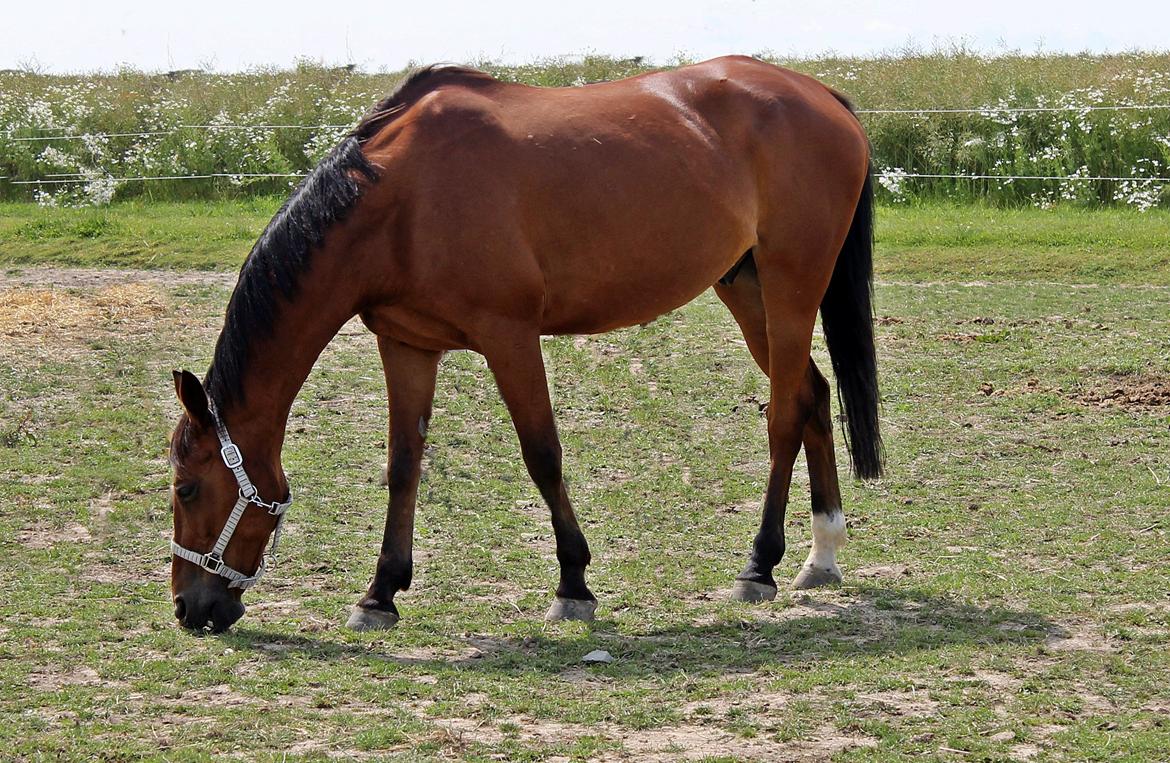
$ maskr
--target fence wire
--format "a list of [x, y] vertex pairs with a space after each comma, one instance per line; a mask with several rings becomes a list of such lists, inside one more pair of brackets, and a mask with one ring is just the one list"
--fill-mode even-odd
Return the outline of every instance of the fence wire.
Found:
[[[293, 124], [183, 124], [164, 129], [131, 132], [83, 133], [48, 135], [22, 135], [18, 134], [30, 130], [51, 130], [57, 128], [32, 126], [2, 131], [11, 142], [57, 141], [128, 137], [148, 137], [173, 134], [185, 130], [276, 130], [285, 129], [308, 130], [337, 130], [353, 128], [356, 118], [354, 123], [309, 125]], [[987, 106], [972, 108], [863, 109], [856, 109], [855, 113], [862, 115], [922, 115], [945, 114], [971, 114], [991, 118], [1004, 114], [1037, 113], [1080, 113], [1102, 111], [1170, 110], [1170, 104], [1111, 104], [1113, 105], [1028, 107], [1001, 107]]]
[[[291, 129], [311, 131], [351, 129], [353, 123], [312, 125], [290, 124], [185, 124], [158, 130], [123, 132], [62, 134], [33, 136], [16, 134], [28, 130], [47, 130], [55, 128], [31, 127], [4, 131], [10, 142], [59, 141], [169, 135], [185, 130], [270, 130]], [[890, 109], [856, 109], [858, 115], [913, 115], [972, 114], [990, 118], [1005, 114], [1155, 110], [1170, 110], [1170, 104], [1114, 104], [1110, 105], [1009, 107]], [[12, 185], [60, 185], [91, 182], [112, 182], [116, 183], [224, 179], [235, 181], [250, 179], [302, 178], [307, 173], [222, 173], [116, 177], [102, 174], [60, 173], [46, 175], [47, 179], [19, 180], [0, 175], [0, 180]], [[927, 173], [893, 171], [875, 172], [874, 177], [898, 179], [921, 179], [980, 180], [1008, 182], [1017, 181], [1051, 181], [1072, 183], [1105, 181], [1120, 182], [1170, 182], [1170, 177], [1013, 175]]]
[[[873, 172], [874, 177], [898, 179], [940, 179], [1006, 181], [1060, 181], [1067, 182], [1130, 181], [1170, 183], [1170, 176], [1072, 176], [957, 174], [933, 173], [914, 173], [893, 171]], [[270, 179], [282, 178], [297, 179], [305, 177], [307, 173], [210, 173], [206, 174], [155, 176], [134, 176], [118, 177], [101, 175], [31, 180], [10, 180], [10, 185], [59, 185], [73, 183], [98, 182], [174, 181], [208, 179], [242, 180], [251, 178]], [[0, 180], [7, 179], [0, 175]]]

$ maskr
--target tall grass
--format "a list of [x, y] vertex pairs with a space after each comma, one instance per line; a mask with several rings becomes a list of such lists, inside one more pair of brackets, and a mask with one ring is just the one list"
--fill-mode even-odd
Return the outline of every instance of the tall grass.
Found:
[[[1063, 182], [909, 178], [906, 173], [1150, 178], [1170, 175], [1170, 110], [1089, 111], [1087, 107], [1119, 104], [1170, 105], [1170, 54], [980, 56], [961, 48], [926, 53], [917, 51], [870, 59], [828, 57], [776, 62], [812, 75], [849, 95], [859, 109], [974, 108], [977, 114], [864, 114], [886, 202], [925, 199], [983, 200], [1005, 206], [1052, 204], [1170, 206], [1170, 186], [1154, 180]], [[371, 74], [303, 63], [292, 70], [261, 70], [225, 75], [197, 71], [151, 74], [126, 69], [112, 74], [61, 76], [12, 71], [0, 73], [0, 177], [0, 199], [33, 198], [47, 204], [101, 203], [136, 196], [164, 199], [229, 197], [280, 192], [295, 181], [287, 178], [248, 178], [246, 174], [297, 173], [309, 169], [366, 108], [402, 80], [403, 71]], [[477, 64], [503, 79], [545, 86], [567, 86], [628, 76], [651, 69], [643, 60], [588, 57], [581, 60], [548, 60], [521, 66]], [[217, 174], [238, 174], [226, 179], [142, 182], [117, 180], [124, 177]], [[68, 177], [84, 181], [59, 185], [13, 185], [11, 179], [52, 180]], [[1009, 111], [1021, 107], [1067, 107], [1067, 111], [1020, 113]], [[273, 125], [336, 125], [323, 129], [235, 127]], [[46, 136], [83, 135], [81, 139], [51, 142]], [[102, 133], [155, 133], [104, 138]]]

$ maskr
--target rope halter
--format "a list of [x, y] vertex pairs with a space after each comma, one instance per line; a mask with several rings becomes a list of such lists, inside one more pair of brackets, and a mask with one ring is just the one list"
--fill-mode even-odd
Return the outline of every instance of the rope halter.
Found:
[[[262, 500], [243, 467], [243, 456], [238, 446], [234, 444], [214, 405], [209, 400], [209, 410], [214, 422], [217, 436], [221, 445], [220, 454], [224, 464], [233, 472], [239, 487], [238, 498], [211, 551], [207, 553], [201, 553], [185, 548], [172, 539], [170, 543], [171, 550], [175, 556], [195, 564], [207, 571], [228, 579], [228, 588], [247, 589], [254, 585], [274, 563], [281, 535], [285, 513], [292, 503], [292, 494], [283, 502], [266, 502]], [[264, 553], [259, 566], [253, 575], [249, 576], [227, 565], [223, 559], [223, 555], [248, 505], [254, 505], [265, 510], [277, 518], [269, 549]]]

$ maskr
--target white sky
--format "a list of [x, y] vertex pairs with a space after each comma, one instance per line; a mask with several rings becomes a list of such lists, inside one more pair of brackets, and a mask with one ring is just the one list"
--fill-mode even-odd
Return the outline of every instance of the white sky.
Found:
[[700, 59], [726, 53], [772, 52], [779, 55], [870, 54], [895, 51], [910, 43], [926, 48], [958, 38], [987, 53], [1010, 49], [1077, 52], [1086, 51], [1165, 50], [1170, 44], [1170, 1], [988, 0], [877, 2], [862, 0], [709, 0], [619, 0], [455, 2], [451, 0], [282, 0], [204, 0], [181, 3], [153, 0], [51, 0], [46, 4], [6, 0], [0, 23], [0, 69], [33, 65], [50, 72], [109, 70], [125, 64], [148, 71], [208, 67], [228, 72], [258, 65], [288, 66], [301, 57], [329, 64], [355, 63], [365, 70], [398, 69], [411, 62], [494, 60], [524, 62], [547, 56], [595, 53], [665, 60], [679, 53]]

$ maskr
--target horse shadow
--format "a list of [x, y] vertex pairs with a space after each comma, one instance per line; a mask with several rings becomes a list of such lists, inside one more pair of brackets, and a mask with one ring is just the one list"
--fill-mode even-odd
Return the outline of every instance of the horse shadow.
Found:
[[756, 606], [716, 605], [706, 621], [676, 623], [629, 633], [629, 624], [601, 618], [589, 629], [549, 625], [533, 635], [510, 637], [462, 635], [457, 646], [436, 650], [396, 647], [393, 630], [372, 641], [324, 634], [284, 635], [243, 627], [223, 636], [236, 646], [279, 659], [292, 655], [322, 660], [352, 659], [361, 662], [389, 662], [431, 671], [462, 670], [509, 675], [540, 671], [553, 675], [580, 668], [582, 656], [596, 648], [610, 652], [614, 662], [599, 666], [608, 677], [645, 677], [667, 673], [710, 674], [747, 673], [778, 665], [872, 657], [909, 655], [958, 645], [991, 648], [1002, 645], [1047, 644], [1070, 636], [1065, 629], [1033, 611], [998, 605], [980, 606], [920, 589], [863, 585], [827, 597], [797, 595], [787, 607], [781, 602]]

